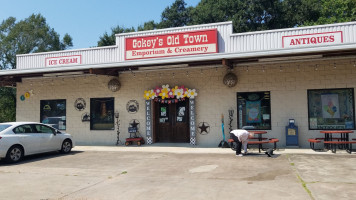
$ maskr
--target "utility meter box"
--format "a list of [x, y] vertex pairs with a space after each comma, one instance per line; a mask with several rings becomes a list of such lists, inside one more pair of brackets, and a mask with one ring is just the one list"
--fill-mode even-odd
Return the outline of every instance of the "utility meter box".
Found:
[[286, 146], [299, 146], [298, 141], [298, 128], [295, 124], [295, 120], [293, 119], [289, 119], [289, 124], [290, 125], [286, 126]]

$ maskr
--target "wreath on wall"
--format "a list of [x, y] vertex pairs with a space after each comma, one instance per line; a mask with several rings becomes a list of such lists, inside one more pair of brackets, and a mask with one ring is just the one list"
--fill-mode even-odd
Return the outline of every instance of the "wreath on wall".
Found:
[[126, 106], [126, 108], [128, 112], [129, 113], [133, 114], [138, 112], [139, 108], [139, 105], [137, 101], [135, 100], [132, 100], [128, 101], [128, 102]]
[[81, 111], [85, 109], [86, 107], [86, 101], [82, 98], [77, 98], [74, 103], [74, 106], [76, 110]]
[[176, 86], [172, 88], [171, 89], [167, 83], [166, 85], [162, 85], [162, 87], [158, 86], [155, 89], [147, 90], [144, 91], [144, 97], [146, 100], [159, 98], [164, 99], [175, 99], [179, 100], [187, 97], [188, 98], [193, 99], [198, 95], [196, 91], [196, 89], [192, 89], [186, 88], [183, 86]]

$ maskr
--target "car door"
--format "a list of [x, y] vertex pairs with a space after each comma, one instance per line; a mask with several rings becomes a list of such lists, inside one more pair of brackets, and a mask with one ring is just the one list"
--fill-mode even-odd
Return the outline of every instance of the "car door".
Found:
[[40, 145], [41, 141], [39, 134], [35, 132], [31, 124], [23, 124], [25, 125], [20, 125], [13, 129], [14, 134], [15, 132], [15, 137], [18, 139], [19, 143], [23, 145], [25, 152], [26, 155], [37, 153], [42, 151]]
[[61, 137], [56, 135], [56, 130], [48, 126], [40, 124], [36, 124], [35, 127], [38, 133], [40, 133], [41, 140], [41, 144], [40, 145], [43, 152], [47, 151], [51, 151], [58, 150], [61, 146]]

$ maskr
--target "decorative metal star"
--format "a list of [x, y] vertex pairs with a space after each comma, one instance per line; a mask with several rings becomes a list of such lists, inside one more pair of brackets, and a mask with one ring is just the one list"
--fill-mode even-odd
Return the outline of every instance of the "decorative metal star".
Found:
[[203, 132], [207, 132], [205, 133], [208, 134], [210, 130], [210, 127], [208, 123], [206, 127], [205, 122], [202, 122], [202, 126], [201, 124], [198, 128], [202, 129], [200, 130], [200, 134], [203, 134]]
[[138, 128], [136, 127], [140, 124], [135, 122], [137, 121], [135, 120], [134, 119], [132, 123], [130, 123], [131, 127], [136, 128]]

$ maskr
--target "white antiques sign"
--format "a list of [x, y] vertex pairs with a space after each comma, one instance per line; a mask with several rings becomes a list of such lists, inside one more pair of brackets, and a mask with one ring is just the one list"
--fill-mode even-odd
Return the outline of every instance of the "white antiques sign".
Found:
[[337, 31], [333, 32], [329, 32], [319, 33], [307, 34], [297, 35], [283, 36], [282, 39], [282, 48], [291, 48], [304, 47], [308, 47], [324, 45], [331, 45], [343, 43], [343, 35], [342, 31]]

